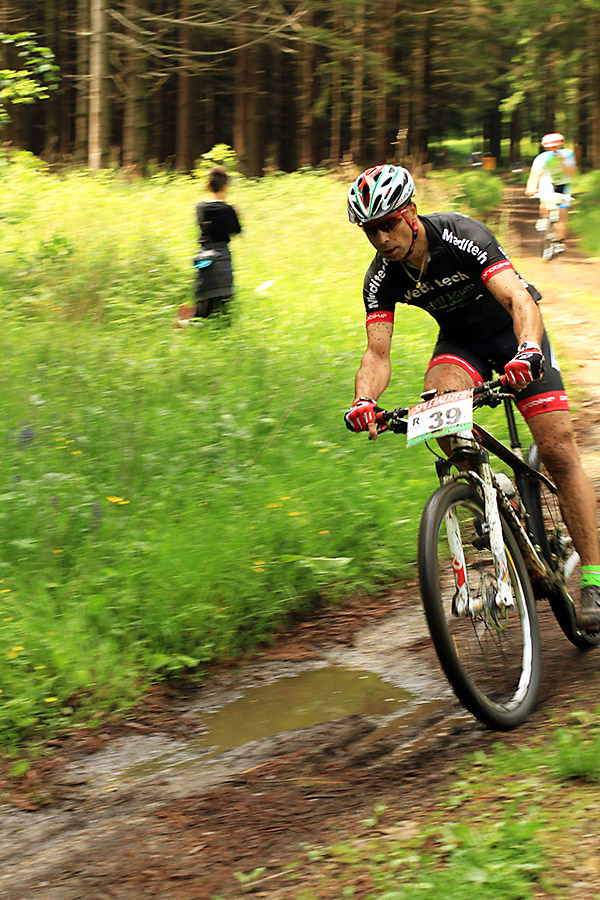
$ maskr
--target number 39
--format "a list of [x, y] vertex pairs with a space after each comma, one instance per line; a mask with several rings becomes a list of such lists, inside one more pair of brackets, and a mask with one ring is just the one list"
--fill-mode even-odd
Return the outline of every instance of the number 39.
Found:
[[436, 430], [443, 427], [445, 425], [454, 425], [459, 422], [461, 412], [459, 407], [450, 407], [443, 411], [437, 410], [432, 412], [430, 418], [430, 424], [431, 430]]

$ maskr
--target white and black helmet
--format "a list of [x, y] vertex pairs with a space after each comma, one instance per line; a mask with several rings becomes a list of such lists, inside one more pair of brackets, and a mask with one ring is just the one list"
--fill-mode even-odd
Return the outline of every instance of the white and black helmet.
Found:
[[414, 181], [408, 170], [400, 166], [386, 164], [369, 168], [358, 176], [348, 191], [348, 215], [350, 222], [360, 224], [388, 216], [410, 204], [416, 192]]

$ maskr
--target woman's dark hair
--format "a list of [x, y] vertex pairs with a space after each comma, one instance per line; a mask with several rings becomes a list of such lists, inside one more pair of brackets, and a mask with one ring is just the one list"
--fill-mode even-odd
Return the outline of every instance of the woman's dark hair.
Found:
[[225, 185], [227, 184], [229, 177], [224, 167], [220, 166], [216, 166], [209, 171], [208, 178], [208, 184], [211, 191], [217, 193], [222, 190]]

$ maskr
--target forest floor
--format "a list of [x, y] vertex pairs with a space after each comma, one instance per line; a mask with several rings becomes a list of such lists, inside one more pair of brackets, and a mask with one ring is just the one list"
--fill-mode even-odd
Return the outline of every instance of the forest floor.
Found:
[[[314, 872], [305, 845], [323, 845], [345, 836], [360, 837], [376, 803], [408, 821], [425, 818], [467, 754], [489, 747], [499, 739], [460, 709], [438, 668], [421, 611], [416, 583], [396, 588], [377, 601], [358, 597], [341, 607], [319, 612], [243, 663], [213, 671], [201, 691], [160, 687], [149, 693], [128, 720], [53, 741], [49, 750], [20, 780], [4, 776], [1, 783], [0, 898], [5, 900], [94, 900], [105, 898], [236, 899], [243, 893], [235, 874], [265, 867], [251, 894], [276, 900], [298, 896], [297, 884], [310, 887]], [[515, 242], [522, 237], [516, 265], [543, 293], [542, 309], [549, 331], [569, 361], [568, 377], [578, 396], [576, 426], [587, 471], [600, 491], [600, 326], [589, 305], [589, 295], [600, 287], [600, 260], [588, 260], [574, 248], [549, 264], [538, 259], [534, 228], [535, 205], [511, 187], [507, 199]], [[579, 654], [562, 636], [547, 610], [541, 609], [545, 673], [538, 709], [526, 724], [501, 740], [516, 745], [566, 718], [576, 698], [584, 708], [596, 707], [600, 682], [600, 653]], [[287, 884], [286, 863], [300, 860], [292, 885]], [[600, 885], [590, 885], [590, 898]]]

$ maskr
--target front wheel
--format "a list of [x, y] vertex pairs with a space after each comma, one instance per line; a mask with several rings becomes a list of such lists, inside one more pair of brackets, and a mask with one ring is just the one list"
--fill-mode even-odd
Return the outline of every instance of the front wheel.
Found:
[[[460, 702], [483, 723], [496, 730], [509, 730], [524, 722], [535, 706], [541, 675], [541, 650], [537, 617], [531, 584], [518, 546], [506, 522], [501, 519], [512, 603], [499, 602], [494, 563], [487, 534], [483, 503], [475, 488], [463, 482], [453, 482], [436, 489], [424, 508], [419, 535], [418, 563], [421, 594], [427, 620], [437, 654], [445, 674]], [[457, 535], [462, 546], [471, 610], [459, 613], [457, 609], [457, 564], [453, 551]]]

